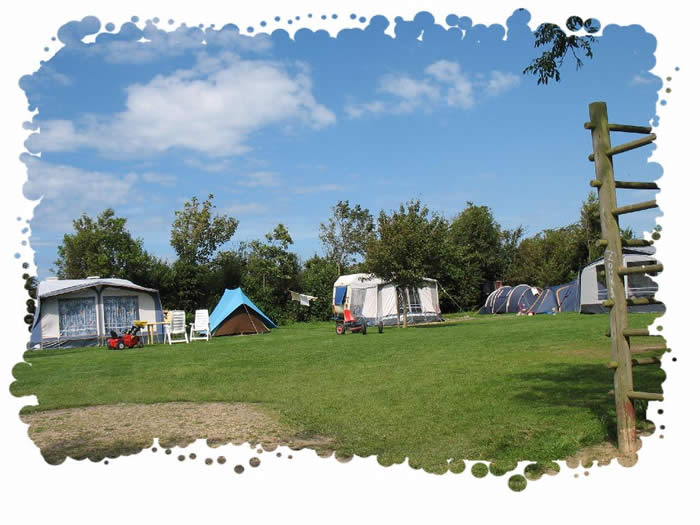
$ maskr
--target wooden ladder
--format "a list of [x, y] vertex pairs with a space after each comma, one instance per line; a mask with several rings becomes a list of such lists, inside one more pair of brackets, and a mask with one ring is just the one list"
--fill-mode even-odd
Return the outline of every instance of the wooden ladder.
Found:
[[[630, 338], [650, 336], [647, 329], [631, 329], [628, 325], [628, 305], [655, 304], [660, 303], [652, 298], [627, 299], [623, 276], [636, 273], [650, 273], [663, 271], [663, 265], [657, 264], [629, 267], [624, 265], [623, 246], [629, 247], [650, 246], [654, 242], [641, 239], [624, 240], [620, 236], [619, 215], [658, 207], [655, 200], [617, 207], [616, 189], [659, 190], [657, 184], [652, 182], [622, 182], [614, 179], [612, 156], [652, 143], [657, 137], [651, 133], [651, 127], [614, 124], [608, 122], [607, 108], [605, 102], [594, 102], [589, 105], [590, 121], [583, 125], [592, 132], [593, 152], [588, 158], [595, 163], [596, 179], [590, 182], [598, 191], [603, 238], [598, 241], [599, 246], [605, 247], [604, 260], [605, 275], [608, 297], [602, 304], [610, 309], [610, 328], [605, 334], [611, 338], [612, 359], [607, 366], [614, 369], [614, 390], [616, 409], [618, 437], [618, 447], [622, 456], [633, 456], [636, 452], [636, 420], [633, 400], [663, 400], [663, 394], [639, 392], [634, 390], [632, 371], [633, 366], [659, 364], [661, 355], [668, 350], [665, 345], [642, 349], [631, 348]], [[610, 141], [610, 131], [645, 134], [646, 137], [613, 147]], [[656, 354], [651, 357], [639, 357], [640, 354]]]

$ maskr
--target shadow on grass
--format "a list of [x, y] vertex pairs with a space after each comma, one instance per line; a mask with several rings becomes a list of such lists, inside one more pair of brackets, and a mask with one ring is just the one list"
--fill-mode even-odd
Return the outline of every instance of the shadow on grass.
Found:
[[[599, 419], [609, 441], [617, 445], [617, 429], [614, 394], [612, 396], [614, 372], [603, 365], [570, 365], [552, 362], [545, 373], [522, 373], [514, 375], [521, 384], [528, 384], [532, 387], [515, 395], [516, 399], [541, 406], [558, 407], [575, 407], [588, 409]], [[662, 393], [661, 385], [666, 375], [659, 367], [652, 367], [639, 374], [635, 368], [635, 390]], [[648, 401], [635, 400], [634, 404], [639, 427], [647, 417]]]

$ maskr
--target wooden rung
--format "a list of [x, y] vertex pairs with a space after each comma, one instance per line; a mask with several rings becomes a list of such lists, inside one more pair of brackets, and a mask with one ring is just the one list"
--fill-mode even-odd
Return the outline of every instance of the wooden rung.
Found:
[[628, 247], [640, 247], [651, 246], [655, 243], [653, 240], [637, 239], [622, 239], [622, 245]]
[[[609, 123], [607, 128], [611, 131], [618, 131], [623, 132], [636, 133], [649, 134], [652, 130], [652, 126], [638, 126], [619, 124]], [[594, 129], [595, 126], [590, 122], [584, 122], [584, 128], [590, 130]]]
[[627, 299], [627, 304], [630, 305], [649, 305], [664, 304], [660, 301], [656, 300], [653, 298], [634, 298], [632, 299]]
[[[627, 337], [638, 336], [652, 336], [650, 337], [658, 336], [662, 336], [659, 334], [650, 334], [648, 329], [634, 329], [628, 328], [623, 330], [623, 335]], [[611, 332], [608, 327], [605, 332], [605, 337], [611, 337]]]
[[651, 143], [656, 139], [656, 134], [650, 134], [649, 136], [613, 147], [607, 151], [607, 155], [611, 156], [638, 148]]
[[652, 126], [639, 126], [619, 124], [609, 123], [608, 127], [610, 131], [616, 131], [634, 133], [650, 134], [652, 130]]
[[645, 358], [634, 358], [631, 360], [632, 366], [637, 366], [654, 365], [661, 364], [661, 360], [657, 357], [647, 357]]
[[649, 201], [645, 201], [640, 203], [624, 206], [619, 207], [612, 210], [612, 215], [618, 216], [623, 214], [646, 210], [658, 207], [656, 200]]
[[659, 190], [657, 183], [653, 182], [644, 182], [622, 181], [615, 181], [616, 188], [625, 189], [651, 190]]
[[663, 401], [663, 395], [656, 393], [648, 393], [642, 392], [630, 391], [626, 394], [630, 399], [651, 400]]
[[618, 268], [618, 274], [621, 275], [637, 274], [642, 273], [648, 273], [663, 272], [663, 264], [651, 264], [649, 265], [636, 266], [632, 267], [622, 266]]
[[645, 348], [641, 348], [635, 349], [637, 348], [630, 349], [631, 354], [636, 355], [650, 353], [659, 353], [663, 354], [671, 350], [664, 345], [659, 346], [654, 346]]
[[[656, 365], [661, 364], [661, 360], [657, 357], [649, 357], [645, 358], [635, 358], [631, 359], [631, 364], [633, 367], [637, 366]], [[611, 361], [606, 363], [606, 368], [613, 369], [617, 369], [620, 364], [616, 361]]]
[[[653, 240], [637, 239], [621, 239], [622, 246], [627, 247], [643, 247], [652, 246], [654, 242]], [[595, 242], [598, 247], [607, 247], [609, 243], [604, 239], [600, 239]]]
[[594, 179], [589, 182], [589, 185], [592, 187], [598, 188], [602, 187], [602, 181], [601, 181]]
[[623, 335], [627, 337], [642, 336], [649, 336], [650, 334], [648, 329], [637, 329], [627, 328], [623, 330]]

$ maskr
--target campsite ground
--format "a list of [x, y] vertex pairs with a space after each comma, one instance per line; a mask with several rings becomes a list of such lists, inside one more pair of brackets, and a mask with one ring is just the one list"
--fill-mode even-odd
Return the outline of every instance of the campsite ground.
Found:
[[[99, 459], [148, 448], [155, 436], [167, 445], [184, 444], [207, 437], [212, 444], [249, 442], [314, 447], [322, 454], [335, 450], [338, 455], [377, 455], [381, 465], [397, 463], [408, 457], [410, 465], [431, 472], [446, 472], [452, 459], [501, 461], [565, 459], [586, 448], [604, 447], [615, 438], [614, 400], [608, 394], [612, 386], [612, 372], [604, 366], [609, 359], [609, 339], [604, 336], [609, 317], [602, 315], [561, 314], [530, 317], [504, 316], [477, 316], [464, 320], [408, 329], [388, 328], [381, 335], [372, 327], [366, 334], [335, 335], [332, 323], [298, 324], [281, 328], [263, 336], [224, 337], [204, 342], [118, 351], [101, 348], [29, 351], [14, 370], [13, 395], [37, 395], [40, 404], [25, 407], [21, 418], [30, 425], [29, 433], [49, 462], [60, 462], [66, 457]], [[660, 392], [665, 373], [657, 366], [635, 368], [635, 387], [641, 391]], [[630, 319], [631, 327], [646, 327], [655, 314], [633, 314]], [[646, 403], [636, 405], [643, 423]]]

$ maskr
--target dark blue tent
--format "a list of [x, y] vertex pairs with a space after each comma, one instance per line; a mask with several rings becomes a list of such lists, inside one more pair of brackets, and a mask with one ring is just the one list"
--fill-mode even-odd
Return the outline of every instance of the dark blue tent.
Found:
[[490, 294], [479, 313], [483, 314], [492, 313], [516, 313], [528, 311], [535, 302], [538, 296], [535, 294], [540, 290], [525, 284], [521, 284], [513, 287], [509, 286], [502, 286]]
[[543, 290], [529, 311], [535, 314], [565, 312], [579, 312], [580, 308], [579, 283], [577, 279], [569, 283], [548, 287]]

